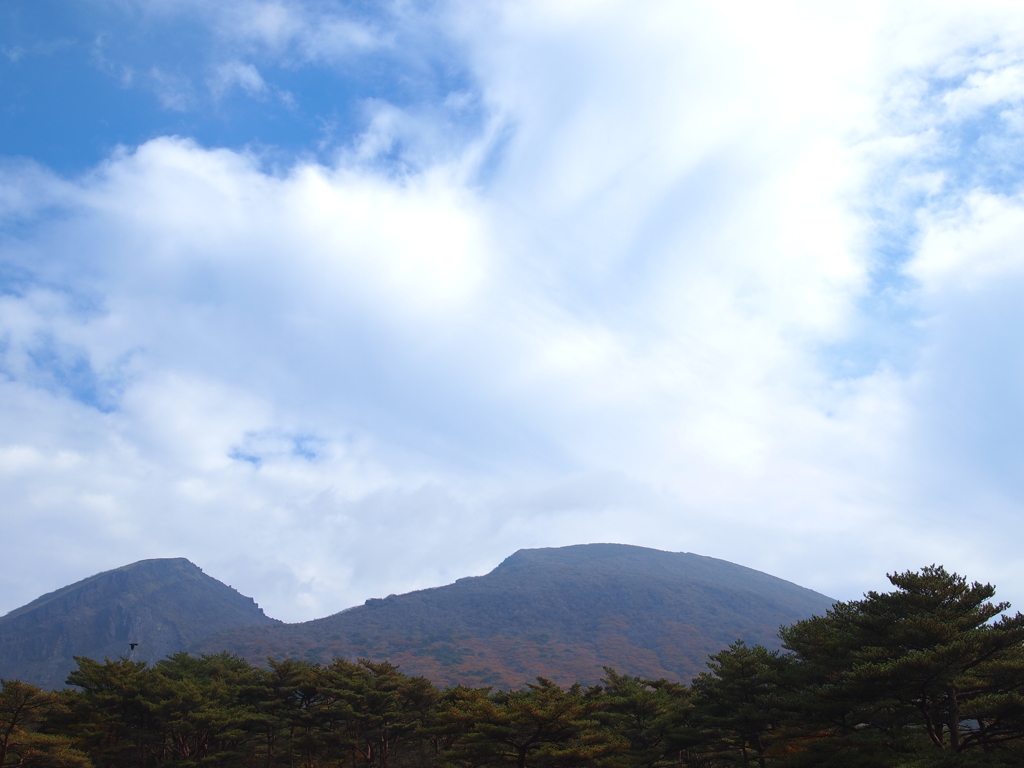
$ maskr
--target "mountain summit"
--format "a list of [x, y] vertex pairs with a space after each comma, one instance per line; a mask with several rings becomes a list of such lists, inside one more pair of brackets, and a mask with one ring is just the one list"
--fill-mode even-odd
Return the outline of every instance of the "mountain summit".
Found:
[[606, 664], [625, 674], [685, 680], [706, 669], [707, 657], [738, 639], [777, 648], [779, 626], [826, 612], [833, 599], [764, 573], [710, 557], [615, 544], [593, 544], [517, 551], [486, 576], [462, 578], [451, 585], [377, 599], [316, 621], [222, 631], [204, 640], [195, 649], [210, 653], [229, 649], [257, 663], [269, 656], [324, 662], [334, 657], [391, 660], [409, 674], [423, 674], [436, 683], [517, 687], [541, 675], [562, 684], [598, 682]]
[[17, 678], [48, 688], [62, 687], [76, 655], [152, 662], [181, 650], [203, 653], [234, 652], [259, 665], [269, 657], [328, 662], [334, 658], [387, 660], [399, 665], [406, 674], [423, 674], [436, 683], [519, 687], [541, 675], [561, 684], [598, 682], [606, 664], [628, 675], [685, 680], [704, 670], [708, 656], [738, 639], [778, 648], [778, 627], [827, 611], [833, 599], [772, 576], [715, 558], [615, 544], [591, 544], [557, 548], [519, 550], [485, 576], [463, 578], [450, 585], [377, 599], [319, 620], [287, 625], [267, 617], [254, 601], [206, 574], [186, 559], [146, 560], [94, 576], [44, 596], [0, 618], [0, 678]]
[[276, 624], [252, 600], [207, 574], [185, 558], [145, 560], [93, 576], [43, 596], [0, 618], [0, 678], [23, 680], [47, 688], [61, 688], [69, 672], [75, 668], [74, 655], [98, 659], [123, 657], [151, 662], [190, 647], [211, 633], [235, 627]]

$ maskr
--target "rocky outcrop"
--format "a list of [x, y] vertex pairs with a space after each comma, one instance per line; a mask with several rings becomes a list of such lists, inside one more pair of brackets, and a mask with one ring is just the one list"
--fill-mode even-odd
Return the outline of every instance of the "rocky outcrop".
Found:
[[423, 674], [439, 685], [461, 684], [518, 687], [541, 675], [561, 684], [599, 682], [606, 664], [628, 675], [685, 680], [706, 669], [707, 657], [737, 639], [778, 648], [778, 627], [828, 610], [831, 598], [761, 572], [714, 558], [614, 544], [594, 544], [518, 551], [485, 576], [464, 578], [447, 586], [367, 600], [365, 604], [322, 619], [286, 625], [266, 617], [255, 602], [209, 576], [185, 559], [149, 560], [102, 573], [42, 597], [0, 619], [0, 677], [17, 678], [49, 688], [62, 687], [77, 655], [98, 659], [123, 657], [151, 663], [179, 651], [205, 653], [234, 652], [259, 665], [269, 657], [328, 662], [333, 658], [389, 660], [408, 674]]
[[274, 624], [252, 600], [208, 575], [185, 558], [145, 560], [94, 576], [48, 594], [0, 618], [0, 678], [15, 678], [47, 688], [61, 688], [70, 671], [75, 668], [74, 655], [99, 659], [124, 657], [139, 661], [154, 662], [170, 654], [190, 648], [211, 633], [232, 628]]

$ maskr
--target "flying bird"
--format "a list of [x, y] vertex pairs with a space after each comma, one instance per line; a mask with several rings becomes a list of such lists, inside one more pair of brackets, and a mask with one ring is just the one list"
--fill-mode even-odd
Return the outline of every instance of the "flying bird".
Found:
[[129, 643], [130, 649], [133, 651], [139, 643]]

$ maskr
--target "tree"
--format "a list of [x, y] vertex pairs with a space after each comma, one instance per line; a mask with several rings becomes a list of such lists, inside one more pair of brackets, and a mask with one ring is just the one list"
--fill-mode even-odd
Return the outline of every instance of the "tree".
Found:
[[59, 696], [44, 692], [34, 686], [15, 680], [0, 680], [0, 768], [86, 768], [90, 765], [87, 757], [80, 751], [73, 748], [70, 739], [58, 735], [42, 733], [39, 729], [52, 709], [59, 705]]
[[116, 661], [105, 660], [103, 664], [84, 657], [74, 657], [79, 667], [68, 676], [67, 684], [81, 688], [81, 695], [78, 699], [73, 735], [98, 768], [117, 768], [121, 766], [145, 766], [149, 746], [157, 738], [153, 730], [153, 673], [144, 662], [134, 662], [123, 658]]
[[324, 747], [324, 733], [329, 727], [325, 714], [330, 705], [330, 697], [324, 690], [323, 670], [320, 665], [301, 660], [287, 659], [280, 661], [268, 659], [270, 670], [258, 670], [258, 685], [247, 694], [254, 728], [263, 735], [263, 745], [266, 767], [282, 764], [292, 768], [298, 763], [311, 767]]
[[711, 656], [708, 664], [710, 671], [697, 676], [691, 685], [697, 722], [704, 726], [712, 744], [717, 741], [720, 749], [737, 754], [743, 766], [748, 766], [752, 754], [761, 768], [765, 768], [769, 749], [779, 736], [784, 716], [782, 705], [782, 683], [789, 660], [759, 645], [748, 647], [741, 639], [726, 649]]
[[361, 659], [357, 665], [341, 659], [336, 659], [323, 670], [321, 691], [327, 698], [324, 728], [333, 731], [332, 743], [348, 752], [353, 766], [361, 764], [367, 768], [392, 768], [396, 765], [422, 762], [429, 759], [425, 747], [425, 729], [432, 717], [438, 698], [437, 690], [426, 678], [403, 676], [395, 665], [387, 662], [376, 663]]
[[450, 762], [463, 766], [512, 766], [519, 768], [530, 766], [573, 766], [596, 763], [627, 748], [623, 740], [601, 727], [596, 715], [601, 703], [597, 695], [586, 696], [578, 683], [564, 691], [548, 679], [537, 678], [538, 682], [521, 691], [503, 692], [488, 696], [485, 690], [463, 689], [464, 695], [450, 702], [444, 717], [449, 726], [463, 734], [446, 755]]
[[1010, 605], [990, 602], [996, 591], [990, 584], [967, 583], [966, 579], [934, 565], [920, 570], [888, 575], [896, 590], [886, 593], [868, 592], [863, 600], [838, 604], [824, 616], [812, 618], [781, 630], [784, 646], [795, 654], [796, 673], [806, 693], [803, 700], [806, 724], [843, 739], [854, 749], [912, 754], [935, 749], [954, 754], [976, 751], [993, 752], [1024, 737], [1024, 615], [1003, 615]]
[[664, 680], [647, 680], [618, 674], [611, 668], [605, 666], [603, 701], [599, 716], [604, 724], [628, 742], [628, 750], [624, 756], [626, 764], [646, 768], [652, 768], [658, 764], [682, 762], [688, 758], [689, 749], [702, 741], [692, 723], [694, 709], [691, 696], [685, 686]]
[[154, 665], [150, 693], [150, 708], [153, 714], [151, 729], [154, 733], [153, 748], [161, 759], [183, 765], [227, 763], [240, 756], [248, 738], [249, 713], [242, 703], [240, 694], [253, 675], [252, 669], [248, 663], [228, 653], [194, 658], [181, 651]]

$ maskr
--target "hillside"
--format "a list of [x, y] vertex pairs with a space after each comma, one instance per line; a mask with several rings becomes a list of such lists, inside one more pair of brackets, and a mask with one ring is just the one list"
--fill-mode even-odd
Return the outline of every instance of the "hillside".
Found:
[[334, 658], [390, 660], [408, 674], [422, 674], [441, 685], [458, 683], [516, 688], [540, 675], [561, 683], [598, 681], [604, 664], [628, 674], [684, 680], [705, 669], [706, 657], [739, 638], [777, 648], [779, 626], [823, 612], [834, 602], [830, 598], [766, 574], [714, 558], [614, 544], [593, 544], [518, 551], [487, 575], [460, 579], [451, 585], [378, 599], [325, 618], [298, 624], [279, 624], [215, 633], [193, 648], [209, 654], [229, 649], [258, 664], [268, 656], [297, 658], [321, 662]]
[[[62, 687], [69, 672], [75, 668], [74, 654], [100, 659], [124, 656], [140, 661], [154, 661], [190, 647], [212, 632], [248, 625], [272, 625], [278, 622], [267, 617], [254, 601], [204, 573], [185, 558], [147, 560], [95, 575], [43, 596], [0, 618], [0, 678], [16, 678], [47, 688]], [[138, 643], [133, 651], [129, 643]]]

